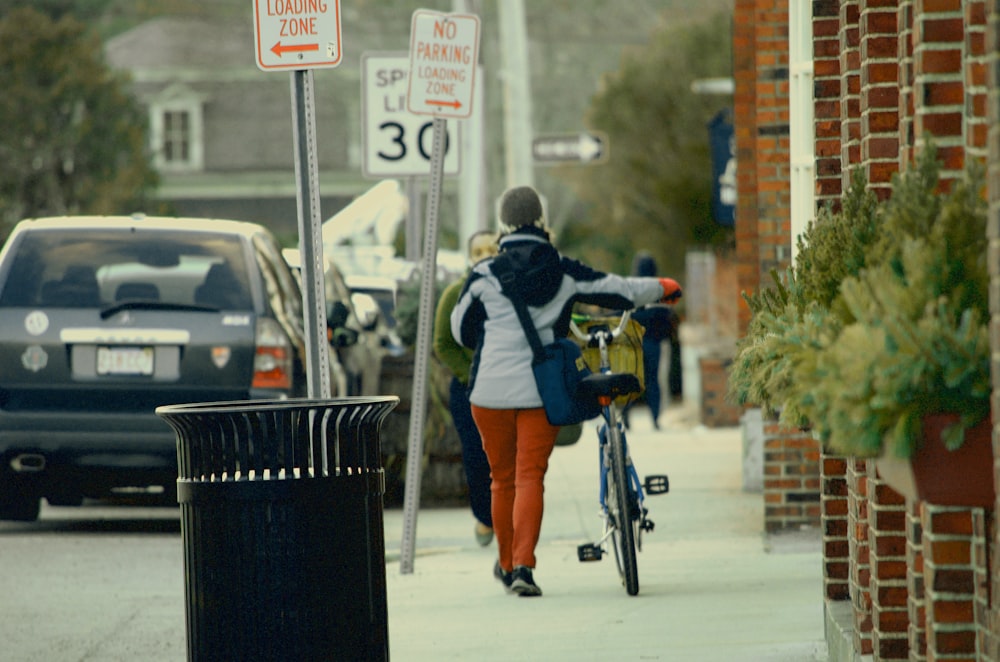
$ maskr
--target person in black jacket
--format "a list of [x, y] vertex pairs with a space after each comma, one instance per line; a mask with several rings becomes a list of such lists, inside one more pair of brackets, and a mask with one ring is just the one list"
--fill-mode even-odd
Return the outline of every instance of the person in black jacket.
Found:
[[[661, 408], [662, 394], [659, 382], [659, 368], [663, 341], [676, 337], [677, 315], [670, 306], [658, 303], [641, 307], [632, 313], [632, 317], [645, 328], [642, 342], [645, 389], [644, 399], [650, 412], [654, 429], [659, 430], [659, 417]], [[649, 253], [642, 251], [635, 256], [632, 272], [633, 276], [646, 277], [657, 277], [657, 267], [654, 259]], [[627, 426], [629, 410], [635, 403], [631, 403], [624, 413], [624, 421]]]

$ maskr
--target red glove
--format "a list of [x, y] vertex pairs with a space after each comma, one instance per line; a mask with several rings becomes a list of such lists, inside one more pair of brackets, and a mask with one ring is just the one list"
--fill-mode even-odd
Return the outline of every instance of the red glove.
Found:
[[664, 295], [660, 302], [661, 303], [674, 303], [682, 297], [682, 288], [676, 281], [670, 278], [660, 278], [659, 281], [663, 289]]

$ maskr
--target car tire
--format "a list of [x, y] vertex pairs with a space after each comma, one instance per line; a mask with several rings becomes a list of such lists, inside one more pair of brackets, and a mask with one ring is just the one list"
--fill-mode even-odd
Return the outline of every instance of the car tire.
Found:
[[38, 520], [40, 510], [40, 498], [33, 487], [24, 481], [8, 474], [0, 477], [0, 520], [31, 522]]

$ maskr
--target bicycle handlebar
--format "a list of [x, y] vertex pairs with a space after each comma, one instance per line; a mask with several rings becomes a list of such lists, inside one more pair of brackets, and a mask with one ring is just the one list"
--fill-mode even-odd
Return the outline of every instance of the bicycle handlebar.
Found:
[[[619, 337], [627, 325], [631, 315], [631, 310], [625, 310], [621, 315], [618, 325], [612, 330], [601, 328], [595, 328], [586, 333], [582, 331], [572, 319], [570, 321], [570, 329], [573, 334], [582, 341], [592, 342], [598, 339], [598, 334], [610, 334], [610, 339], [612, 342]], [[609, 339], [605, 336], [605, 342]]]

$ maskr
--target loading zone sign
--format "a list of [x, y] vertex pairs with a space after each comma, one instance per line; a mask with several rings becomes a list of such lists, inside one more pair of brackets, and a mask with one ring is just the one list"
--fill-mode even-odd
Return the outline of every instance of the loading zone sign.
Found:
[[257, 67], [263, 71], [308, 69], [326, 67], [336, 67], [340, 63], [342, 55], [341, 40], [340, 0], [254, 0], [254, 29], [256, 60]]
[[480, 26], [479, 17], [474, 15], [446, 14], [425, 10], [416, 10], [412, 16], [410, 50], [410, 70], [407, 103], [409, 112], [445, 118], [465, 119], [471, 116], [475, 78], [478, 57]]

